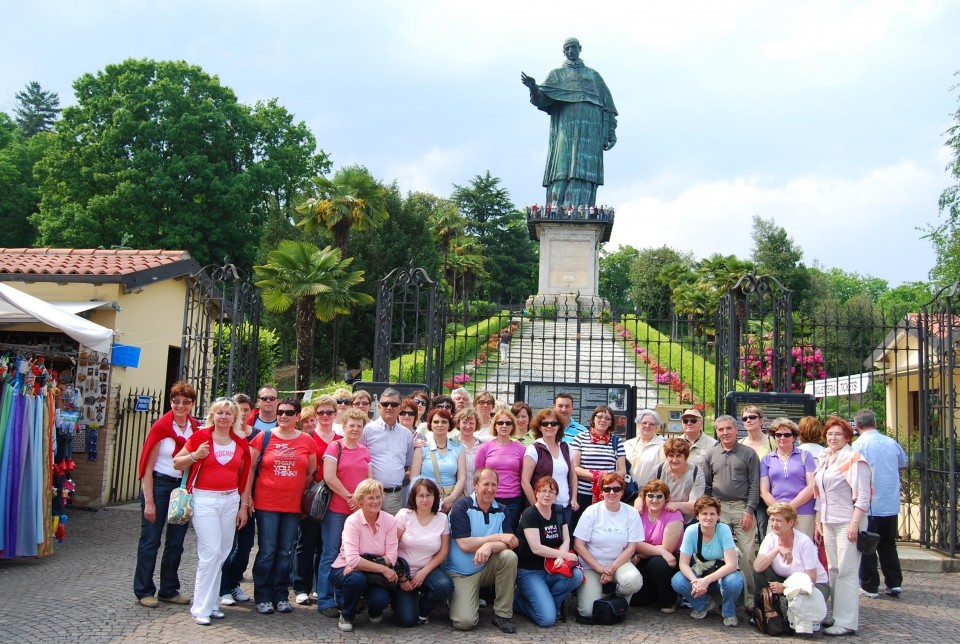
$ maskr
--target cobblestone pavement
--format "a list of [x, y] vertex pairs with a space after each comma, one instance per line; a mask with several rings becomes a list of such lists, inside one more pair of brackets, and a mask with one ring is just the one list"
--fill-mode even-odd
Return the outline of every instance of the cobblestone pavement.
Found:
[[[225, 608], [228, 617], [205, 628], [193, 624], [186, 607], [161, 604], [156, 610], [139, 607], [131, 593], [139, 519], [137, 506], [126, 506], [93, 513], [70, 509], [67, 540], [53, 556], [39, 560], [0, 561], [0, 642], [147, 642], [154, 644], [234, 642], [436, 642], [455, 638], [459, 642], [627, 642], [706, 641], [719, 638], [731, 642], [770, 641], [744, 622], [737, 628], [724, 628], [718, 615], [699, 621], [690, 619], [685, 609], [667, 617], [652, 609], [632, 609], [625, 624], [613, 627], [583, 626], [571, 622], [542, 630], [524, 617], [514, 617], [519, 632], [512, 636], [502, 634], [490, 624], [490, 608], [482, 609], [480, 626], [470, 633], [455, 633], [439, 609], [428, 626], [400, 630], [392, 625], [389, 613], [381, 625], [371, 626], [362, 615], [353, 633], [339, 633], [335, 620], [318, 615], [314, 607], [295, 606], [293, 614], [258, 615], [251, 604]], [[921, 642], [955, 641], [960, 630], [960, 574], [934, 573], [907, 573], [903, 597], [861, 600], [861, 629], [857, 641], [874, 642], [911, 638]], [[193, 531], [189, 531], [181, 570], [185, 593], [191, 593], [197, 552]], [[252, 582], [244, 582], [244, 589], [252, 596]]]

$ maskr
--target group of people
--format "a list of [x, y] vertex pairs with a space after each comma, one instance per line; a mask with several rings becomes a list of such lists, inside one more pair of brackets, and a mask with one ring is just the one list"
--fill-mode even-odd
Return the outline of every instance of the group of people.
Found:
[[[738, 442], [736, 418], [724, 415], [714, 421], [716, 440], [703, 433], [703, 415], [694, 408], [682, 413], [683, 436], [661, 437], [661, 419], [652, 409], [637, 413], [637, 437], [627, 440], [615, 432], [615, 410], [603, 404], [593, 410], [585, 427], [573, 420], [573, 397], [558, 393], [552, 406], [535, 412], [523, 401], [506, 406], [484, 391], [472, 399], [464, 389], [432, 398], [420, 391], [403, 399], [397, 389], [385, 389], [376, 400], [368, 392], [340, 390], [302, 405], [297, 398], [280, 398], [274, 386], [261, 387], [254, 402], [242, 394], [213, 401], [203, 423], [190, 415], [197, 395], [189, 383], [177, 382], [170, 391], [171, 410], [151, 427], [140, 461], [142, 520], [134, 590], [140, 604], [152, 608], [162, 601], [188, 605], [197, 625], [226, 617], [222, 607], [250, 600], [239, 585], [256, 538], [258, 548], [252, 571], [256, 610], [263, 614], [291, 612], [290, 587], [296, 604], [315, 603], [320, 614], [337, 619], [340, 631], [352, 631], [364, 602], [368, 623], [379, 623], [389, 605], [396, 624], [406, 628], [429, 622], [433, 608], [447, 603], [453, 628], [466, 631], [478, 625], [480, 605], [493, 604], [493, 624], [504, 633], [515, 633], [514, 611], [545, 628], [566, 620], [565, 601], [576, 590], [577, 621], [592, 623], [596, 600], [616, 595], [632, 606], [653, 605], [666, 615], [687, 604], [696, 620], [718, 607], [726, 626], [736, 626], [738, 602], [750, 609], [759, 590], [768, 587], [781, 598], [791, 573], [807, 573], [813, 591], [832, 603], [832, 620], [821, 619], [829, 636], [857, 631], [859, 594], [878, 596], [877, 557], [859, 556], [856, 535], [868, 526], [881, 532], [880, 563], [891, 596], [903, 591], [895, 547], [900, 468], [906, 459], [897, 443], [876, 432], [873, 413], [863, 409], [855, 419], [862, 436], [852, 447], [853, 427], [834, 416], [822, 427], [816, 419], [774, 419], [764, 435], [762, 410], [748, 406], [740, 418], [748, 435]], [[187, 525], [165, 524], [172, 491], [183, 483], [193, 494], [198, 560], [193, 598], [181, 594], [178, 572]], [[303, 491], [321, 479], [333, 495], [325, 518], [318, 522], [300, 514]], [[161, 540], [160, 587], [153, 580]], [[817, 545], [822, 543], [828, 566], [822, 566]], [[762, 544], [755, 546], [761, 516]], [[896, 509], [888, 498], [896, 489]]]

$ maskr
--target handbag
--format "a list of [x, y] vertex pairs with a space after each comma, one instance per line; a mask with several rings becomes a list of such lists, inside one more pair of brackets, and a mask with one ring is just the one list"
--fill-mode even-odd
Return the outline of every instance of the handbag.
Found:
[[[627, 473], [624, 486], [623, 494], [620, 501], [631, 506], [638, 496], [640, 491], [639, 483], [633, 479], [632, 473], [632, 465], [628, 459], [626, 459], [626, 469]], [[611, 440], [615, 457], [619, 450], [619, 445], [620, 437], [615, 433], [611, 433]]]
[[691, 564], [691, 569], [698, 578], [702, 578], [707, 576], [718, 570], [725, 565], [725, 561], [721, 559], [719, 560], [706, 560], [703, 558], [702, 547], [703, 540], [702, 529], [698, 526], [697, 548], [695, 561]]
[[593, 605], [593, 620], [594, 624], [608, 625], [614, 625], [625, 621], [628, 608], [628, 604], [626, 598], [618, 595], [612, 595], [596, 600]]
[[876, 553], [880, 539], [880, 535], [877, 533], [864, 530], [858, 533], [856, 545], [859, 552], [863, 554], [872, 555]]
[[171, 491], [168, 507], [167, 522], [173, 525], [182, 525], [187, 523], [191, 520], [194, 509], [193, 498], [192, 494], [189, 490], [193, 488], [199, 473], [200, 465], [198, 462], [193, 480], [188, 489], [187, 484], [187, 480], [189, 476], [189, 471], [182, 476], [180, 486]]
[[[322, 478], [310, 485], [305, 491], [301, 501], [301, 511], [311, 519], [318, 522], [323, 521], [329, 509], [329, 506], [333, 496], [333, 491]], [[338, 450], [338, 463], [342, 455], [342, 443], [337, 440]]]
[[780, 636], [789, 632], [783, 614], [780, 600], [767, 585], [755, 595], [755, 604], [750, 622], [755, 625], [760, 632], [772, 636]]
[[[381, 573], [367, 571], [363, 571], [367, 581], [368, 586], [378, 586], [392, 592], [399, 590], [399, 584], [408, 581], [410, 576], [410, 569], [408, 563], [402, 557], [398, 557], [396, 562], [392, 567], [397, 576], [396, 582], [390, 582]], [[368, 554], [360, 554], [361, 558], [385, 566], [390, 567], [383, 556]]]

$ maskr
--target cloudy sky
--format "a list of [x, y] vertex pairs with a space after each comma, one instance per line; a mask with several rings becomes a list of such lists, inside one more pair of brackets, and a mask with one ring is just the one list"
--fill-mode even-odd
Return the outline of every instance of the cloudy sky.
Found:
[[935, 257], [917, 227], [939, 220], [937, 197], [953, 181], [944, 170], [949, 157], [943, 137], [958, 106], [960, 3], [951, 0], [651, 2], [427, 1], [153, 1], [18, 1], [4, 10], [4, 61], [0, 65], [0, 110], [12, 111], [15, 93], [31, 80], [59, 93], [64, 106], [73, 103], [72, 81], [127, 58], [183, 59], [217, 76], [246, 103], [273, 97], [307, 123], [336, 164], [362, 163], [385, 182], [396, 180], [402, 191], [424, 190], [443, 195], [487, 170], [502, 179], [517, 206], [543, 202], [542, 177], [549, 117], [531, 106], [519, 78], [521, 70], [540, 80], [562, 61], [561, 42], [571, 34], [580, 38], [584, 62], [604, 75], [620, 113], [617, 146], [605, 156], [606, 181], [597, 199], [618, 208], [610, 249], [622, 244], [644, 247], [666, 244], [702, 257], [714, 252], [749, 257], [752, 215], [776, 219], [805, 251], [805, 262], [879, 276], [892, 284], [925, 279]]

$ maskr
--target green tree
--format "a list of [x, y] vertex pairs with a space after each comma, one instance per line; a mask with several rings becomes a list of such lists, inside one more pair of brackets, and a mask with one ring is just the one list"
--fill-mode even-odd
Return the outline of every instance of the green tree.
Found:
[[668, 284], [659, 278], [665, 266], [676, 263], [680, 267], [690, 267], [694, 265], [695, 259], [691, 253], [682, 253], [667, 246], [656, 248], [648, 248], [639, 250], [629, 269], [630, 295], [638, 313], [644, 313], [653, 320], [669, 318], [671, 290]]
[[[946, 220], [936, 225], [929, 225], [920, 229], [926, 233], [923, 237], [930, 240], [935, 250], [936, 262], [929, 275], [940, 286], [956, 283], [960, 278], [960, 106], [954, 114], [954, 123], [945, 133], [947, 137], [945, 144], [950, 151], [950, 159], [946, 167], [947, 172], [957, 181], [942, 192], [939, 199], [939, 208], [941, 215], [946, 215]], [[960, 88], [959, 84], [952, 89]], [[960, 70], [955, 74], [960, 75]]]
[[40, 199], [37, 181], [33, 172], [34, 167], [54, 141], [55, 135], [43, 131], [39, 136], [23, 137], [20, 128], [4, 113], [0, 112], [0, 228], [4, 233], [4, 245], [10, 247], [31, 247], [35, 245], [36, 231], [30, 221], [38, 211]]
[[454, 204], [447, 200], [441, 200], [433, 195], [425, 195], [424, 199], [430, 196], [438, 200], [430, 209], [428, 217], [428, 225], [433, 234], [434, 239], [439, 243], [441, 252], [443, 256], [442, 274], [446, 276], [451, 248], [453, 241], [465, 233], [466, 225], [466, 218], [461, 215]]
[[340, 251], [329, 246], [321, 250], [309, 243], [288, 240], [280, 243], [277, 249], [268, 255], [268, 263], [254, 267], [257, 286], [261, 287], [264, 305], [267, 310], [281, 312], [295, 305], [297, 349], [295, 382], [298, 390], [309, 389], [313, 363], [313, 342], [316, 320], [329, 321], [342, 314], [347, 314], [354, 306], [373, 303], [373, 297], [350, 289], [363, 282], [363, 271], [348, 271], [352, 258], [341, 259]]
[[758, 274], [775, 276], [782, 285], [794, 292], [793, 298], [794, 306], [799, 307], [804, 300], [810, 287], [810, 280], [807, 267], [802, 262], [803, 252], [783, 227], [777, 225], [773, 219], [765, 219], [755, 214], [753, 218], [752, 240], [754, 244], [751, 257], [756, 264]]
[[598, 289], [600, 296], [607, 299], [615, 310], [622, 311], [635, 311], [635, 302], [632, 297], [631, 273], [633, 264], [639, 256], [639, 251], [634, 247], [627, 245], [619, 248], [613, 252], [602, 250], [599, 262]]
[[743, 275], [747, 274], [754, 267], [751, 262], [739, 259], [734, 255], [724, 256], [718, 253], [700, 261], [692, 268], [682, 262], [671, 262], [664, 267], [659, 278], [671, 288], [671, 300], [677, 313], [686, 316], [688, 321], [688, 331], [691, 335], [705, 333], [708, 337], [714, 335], [714, 315], [721, 300]]
[[52, 131], [55, 122], [61, 112], [58, 93], [51, 91], [43, 90], [38, 82], [32, 80], [24, 89], [14, 94], [17, 104], [14, 109], [16, 121], [23, 133], [24, 137], [31, 137], [39, 133]]
[[862, 295], [874, 303], [879, 302], [881, 296], [889, 290], [889, 285], [887, 281], [876, 277], [843, 270], [835, 267], [828, 270], [812, 267], [809, 271], [811, 285], [809, 291], [818, 303], [832, 301], [842, 305], [846, 303], [855, 296]]
[[342, 252], [346, 249], [348, 235], [351, 230], [363, 231], [377, 228], [390, 217], [385, 206], [388, 191], [370, 173], [365, 167], [355, 165], [340, 168], [331, 179], [320, 175], [315, 177], [308, 188], [306, 197], [296, 208], [297, 212], [304, 216], [298, 224], [308, 231], [323, 225], [332, 232], [335, 246]]
[[921, 311], [922, 307], [933, 299], [934, 293], [929, 282], [909, 282], [900, 285], [881, 294], [878, 299], [877, 306], [883, 313], [888, 323], [902, 319], [909, 313], [915, 313]]
[[252, 265], [262, 220], [254, 213], [276, 186], [265, 178], [270, 161], [263, 155], [276, 148], [264, 144], [265, 130], [260, 130], [248, 107], [237, 102], [234, 92], [198, 67], [180, 61], [129, 60], [106, 67], [95, 75], [85, 74], [74, 83], [78, 105], [66, 108], [56, 126], [56, 143], [36, 167], [40, 178], [40, 211], [32, 220], [38, 226], [40, 243], [84, 247], [111, 246], [127, 235], [133, 248], [180, 248], [188, 250], [200, 263], [220, 263], [225, 256], [243, 268]]
[[486, 260], [487, 277], [479, 284], [479, 293], [492, 300], [519, 301], [534, 293], [537, 287], [538, 253], [527, 231], [525, 214], [516, 209], [510, 200], [509, 192], [500, 186], [501, 180], [492, 176], [488, 170], [484, 175], [478, 175], [465, 186], [455, 185], [451, 200], [467, 221], [465, 230], [466, 234], [479, 240]]

